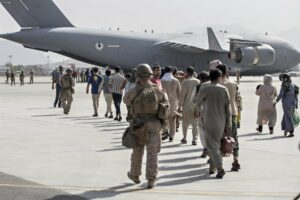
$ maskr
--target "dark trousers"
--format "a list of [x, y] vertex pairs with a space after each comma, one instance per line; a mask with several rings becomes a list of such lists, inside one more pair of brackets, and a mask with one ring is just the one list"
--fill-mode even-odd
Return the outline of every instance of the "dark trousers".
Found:
[[112, 93], [112, 95], [114, 103], [116, 110], [116, 115], [117, 115], [121, 114], [121, 111], [120, 107], [122, 99], [122, 94], [114, 93]]
[[61, 100], [60, 99], [62, 87], [60, 85], [56, 84], [56, 95], [54, 103], [54, 107], [56, 107], [57, 106], [57, 102], [58, 103], [58, 107], [61, 107]]

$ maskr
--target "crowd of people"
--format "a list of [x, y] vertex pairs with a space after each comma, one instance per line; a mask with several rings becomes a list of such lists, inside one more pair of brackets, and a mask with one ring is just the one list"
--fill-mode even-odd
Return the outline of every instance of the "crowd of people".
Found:
[[[5, 83], [6, 84], [13, 86], [17, 85], [16, 84], [16, 75], [14, 71], [11, 71], [7, 70], [5, 74], [6, 78]], [[25, 75], [24, 71], [21, 71], [19, 75], [20, 86], [24, 86], [25, 82], [24, 83], [25, 79]], [[33, 84], [34, 82], [34, 73], [32, 69], [29, 73], [30, 81], [29, 79], [29, 84]]]
[[[237, 84], [228, 77], [228, 68], [218, 60], [210, 63], [210, 71], [196, 74], [194, 67], [188, 67], [185, 72], [178, 71], [176, 67], [166, 67], [162, 69], [158, 64], [151, 67], [146, 64], [140, 65], [129, 73], [123, 74], [120, 67], [116, 67], [114, 75], [110, 69], [105, 70], [105, 75], [100, 74], [98, 68], [94, 68], [89, 71], [85, 79], [87, 83], [86, 94], [91, 92], [94, 111], [93, 117], [98, 117], [99, 99], [102, 93], [105, 99], [106, 105], [105, 117], [118, 121], [122, 121], [121, 106], [122, 100], [126, 104], [127, 112], [126, 120], [129, 121], [131, 134], [135, 135], [135, 143], [131, 157], [131, 166], [128, 176], [134, 183], [140, 183], [141, 168], [145, 145], [147, 152], [146, 177], [148, 181], [148, 188], [154, 188], [158, 171], [157, 156], [161, 147], [161, 141], [167, 139], [172, 143], [179, 128], [179, 121], [182, 120], [182, 144], [187, 144], [188, 127], [192, 126], [192, 145], [197, 145], [198, 135], [203, 147], [202, 158], [209, 157], [209, 174], [216, 174], [216, 178], [223, 178], [225, 171], [223, 167], [223, 155], [221, 151], [221, 139], [225, 136], [232, 137], [235, 141], [233, 149], [233, 159], [231, 171], [240, 171], [238, 131], [240, 124], [242, 108], [242, 97]], [[256, 93], [259, 97], [257, 124], [257, 131], [261, 133], [264, 125], [268, 123], [270, 134], [273, 134], [277, 119], [276, 104], [281, 100], [284, 114], [281, 126], [285, 136], [294, 137], [294, 128], [293, 115], [298, 106], [298, 99], [299, 89], [292, 81], [288, 74], [281, 74], [280, 79], [282, 83], [279, 95], [273, 85], [272, 76], [266, 74], [262, 85], [257, 86]], [[73, 75], [75, 71], [68, 69], [64, 75], [62, 66], [53, 75], [52, 88], [57, 90], [53, 107], [63, 107], [65, 115], [70, 112], [76, 79]], [[112, 109], [112, 103], [115, 108], [115, 115]]]

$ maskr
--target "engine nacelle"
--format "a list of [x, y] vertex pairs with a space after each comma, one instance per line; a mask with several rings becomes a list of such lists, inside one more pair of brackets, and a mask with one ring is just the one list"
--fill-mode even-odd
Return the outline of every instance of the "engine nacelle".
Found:
[[264, 66], [268, 66], [273, 64], [275, 60], [275, 50], [269, 45], [265, 45], [265, 44], [261, 46], [251, 47], [240, 47], [235, 49], [228, 54], [228, 57], [232, 60], [243, 65], [249, 65]]

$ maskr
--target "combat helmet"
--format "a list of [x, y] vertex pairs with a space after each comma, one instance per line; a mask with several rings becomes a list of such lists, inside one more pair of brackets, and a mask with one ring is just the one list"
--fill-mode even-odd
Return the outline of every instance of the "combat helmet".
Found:
[[136, 70], [136, 76], [139, 77], [147, 78], [151, 76], [152, 74], [153, 76], [153, 72], [151, 68], [148, 64], [142, 64], [138, 65], [138, 66]]

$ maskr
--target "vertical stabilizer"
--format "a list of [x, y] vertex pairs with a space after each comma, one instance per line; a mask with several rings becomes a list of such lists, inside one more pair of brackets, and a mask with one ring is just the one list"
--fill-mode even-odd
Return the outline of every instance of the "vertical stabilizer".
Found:
[[0, 0], [0, 2], [9, 13], [22, 28], [44, 28], [65, 27], [74, 27], [70, 22], [59, 9], [52, 0]]
[[208, 38], [209, 46], [209, 50], [218, 51], [224, 51], [221, 47], [219, 42], [211, 27], [208, 27], [207, 30]]

